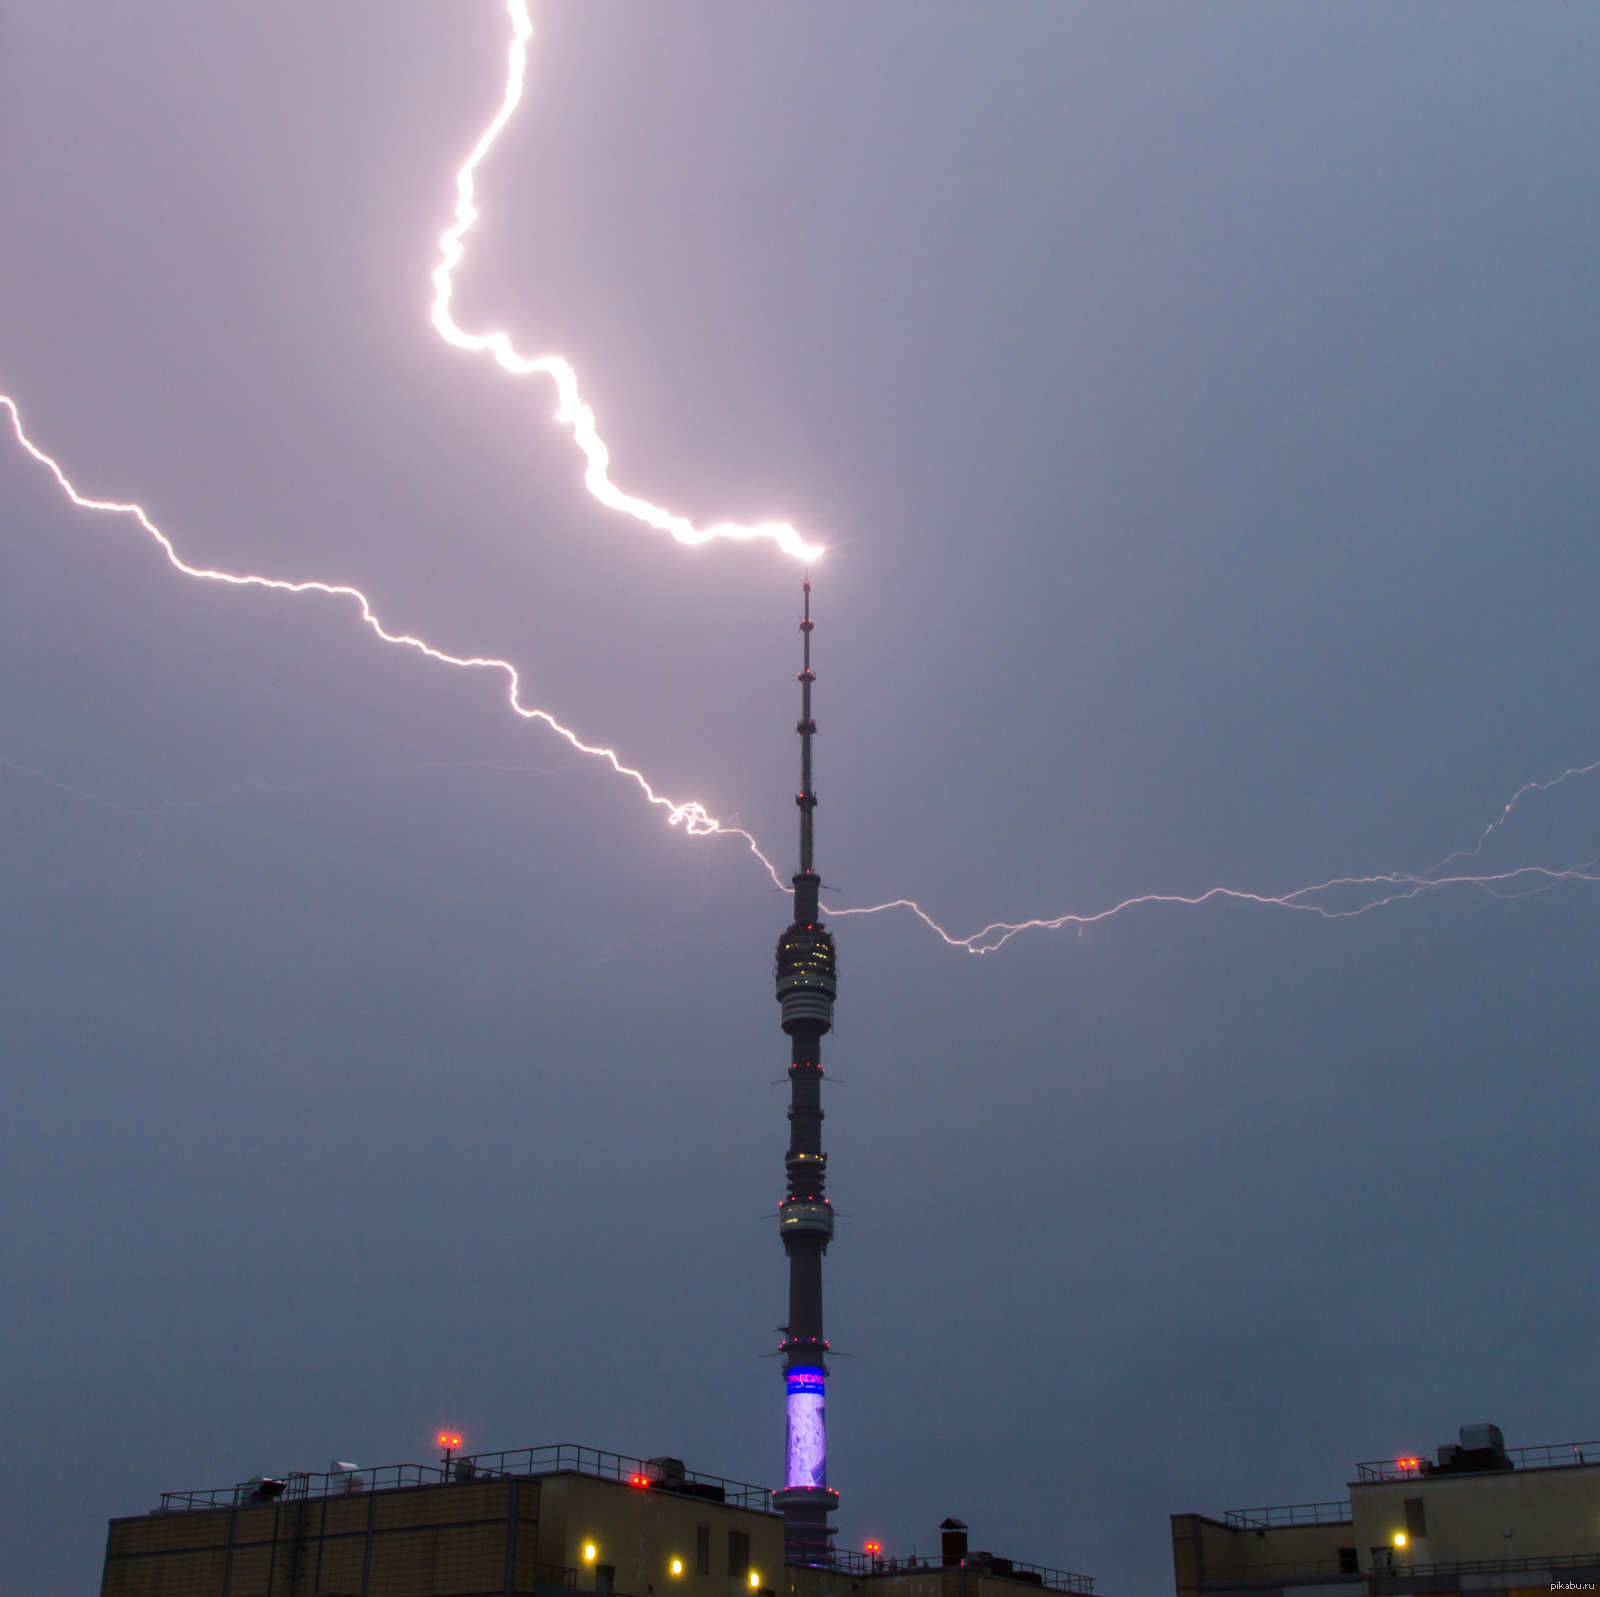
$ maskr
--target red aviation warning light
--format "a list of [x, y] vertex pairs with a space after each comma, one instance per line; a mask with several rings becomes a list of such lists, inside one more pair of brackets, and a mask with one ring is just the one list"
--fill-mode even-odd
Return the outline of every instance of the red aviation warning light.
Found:
[[436, 1438], [437, 1444], [442, 1448], [453, 1451], [462, 1445], [462, 1436], [458, 1433], [441, 1431]]

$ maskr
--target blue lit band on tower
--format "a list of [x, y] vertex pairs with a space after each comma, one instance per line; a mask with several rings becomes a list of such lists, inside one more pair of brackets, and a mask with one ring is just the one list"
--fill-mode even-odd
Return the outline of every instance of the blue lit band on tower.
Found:
[[779, 1208], [779, 1228], [790, 1271], [789, 1315], [784, 1340], [787, 1427], [785, 1486], [774, 1497], [785, 1518], [785, 1559], [791, 1563], [830, 1564], [830, 1516], [839, 1494], [826, 1486], [825, 1367], [821, 1261], [834, 1232], [834, 1214], [826, 1194], [826, 1155], [821, 1148], [821, 1037], [831, 1029], [836, 987], [835, 941], [819, 919], [820, 879], [814, 870], [812, 748], [816, 727], [812, 714], [810, 583], [806, 580], [801, 683], [801, 717], [796, 729], [802, 741], [801, 790], [796, 799], [800, 814], [800, 870], [794, 877], [794, 919], [777, 946], [776, 996], [781, 1006], [781, 1026], [791, 1039], [790, 1145], [786, 1159], [787, 1189]]

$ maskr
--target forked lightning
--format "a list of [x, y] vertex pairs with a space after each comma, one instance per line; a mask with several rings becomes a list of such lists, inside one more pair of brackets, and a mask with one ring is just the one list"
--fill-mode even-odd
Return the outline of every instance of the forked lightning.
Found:
[[[526, 0], [508, 0], [512, 31], [506, 86], [500, 106], [457, 173], [455, 218], [440, 239], [440, 261], [433, 274], [432, 324], [454, 348], [489, 353], [514, 376], [544, 375], [555, 383], [558, 421], [569, 428], [586, 461], [585, 486], [601, 503], [687, 544], [768, 539], [797, 560], [815, 561], [825, 553], [786, 523], [721, 523], [701, 528], [686, 517], [619, 489], [610, 478], [610, 456], [591, 408], [582, 402], [574, 368], [560, 355], [527, 356], [517, 352], [506, 332], [468, 333], [453, 318], [454, 271], [465, 253], [465, 238], [477, 218], [476, 173], [523, 97], [532, 22]], [[1491, 874], [1440, 874], [1457, 859], [1475, 857], [1524, 796], [1600, 770], [1600, 762], [1570, 769], [1551, 781], [1527, 783], [1470, 849], [1453, 854], [1426, 872], [1336, 878], [1277, 896], [1218, 886], [1199, 895], [1147, 894], [1131, 897], [1101, 911], [991, 924], [967, 937], [952, 935], [911, 898], [830, 911], [836, 917], [908, 909], [949, 945], [976, 954], [992, 953], [1023, 931], [1090, 926], [1142, 905], [1198, 906], [1223, 898], [1342, 919], [1450, 887], [1471, 886], [1496, 896], [1525, 896], [1567, 881], [1600, 882], [1600, 858], [1562, 867], [1527, 867]], [[693, 836], [733, 836], [742, 839], [781, 890], [792, 890], [746, 829], [717, 820], [698, 800], [675, 801], [658, 793], [639, 769], [626, 765], [612, 748], [587, 743], [549, 712], [523, 703], [518, 670], [505, 659], [450, 654], [413, 635], [386, 630], [363, 592], [349, 584], [242, 574], [191, 565], [181, 558], [171, 540], [137, 503], [90, 497], [80, 492], [56, 460], [27, 436], [16, 399], [0, 394], [22, 448], [49, 471], [76, 507], [133, 518], [156, 543], [174, 568], [188, 576], [221, 584], [352, 600], [363, 622], [383, 641], [415, 650], [444, 665], [504, 674], [510, 707], [522, 720], [542, 722], [578, 752], [597, 758], [637, 785], [651, 805], [664, 809], [668, 823]]]

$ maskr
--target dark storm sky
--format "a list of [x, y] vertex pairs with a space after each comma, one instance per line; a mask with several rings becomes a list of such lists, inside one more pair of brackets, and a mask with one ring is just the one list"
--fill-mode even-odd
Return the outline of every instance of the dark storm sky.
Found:
[[[626, 486], [703, 521], [781, 515], [831, 546], [816, 572], [821, 868], [852, 903], [912, 894], [954, 929], [1221, 885], [1277, 894], [1330, 875], [1418, 869], [1471, 842], [1521, 784], [1600, 757], [1596, 423], [1600, 12], [1579, 5], [695, 4], [540, 5], [527, 101], [480, 177], [485, 214], [459, 278], [458, 316], [574, 361]], [[4, 1581], [32, 1594], [92, 1590], [107, 1517], [254, 1473], [422, 1458], [444, 1422], [481, 1449], [571, 1439], [767, 1483], [779, 1477], [785, 1271], [772, 1219], [786, 1137], [771, 950], [788, 905], [736, 841], [686, 839], [624, 783], [508, 714], [499, 683], [382, 648], [339, 601], [223, 591], [179, 577], [130, 523], [76, 511], [9, 441], [0, 450], [0, 1084]], [[1336, 923], [1241, 905], [1149, 910], [969, 958], [902, 916], [839, 922], [841, 990], [826, 1134], [842, 1222], [827, 1264], [832, 1472], [845, 1542], [927, 1547], [950, 1512], [996, 1552], [1094, 1573], [1112, 1595], [1170, 1589], [1169, 1513], [1338, 1498], [1357, 1460], [1430, 1449], [1486, 1418], [1518, 1445], [1600, 1435], [1593, 1345], [1598, 887], [1507, 902], [1466, 890]], [[142, 500], [193, 562], [360, 584], [391, 625], [518, 663], [530, 699], [793, 860], [798, 571], [770, 546], [683, 548], [595, 505], [545, 386], [444, 347], [425, 319], [454, 171], [501, 95], [508, 27], [497, 4], [8, 4], [0, 12], [0, 386], [86, 491]], [[1600, 854], [1600, 777], [1526, 800], [1484, 860], [1557, 866]]]

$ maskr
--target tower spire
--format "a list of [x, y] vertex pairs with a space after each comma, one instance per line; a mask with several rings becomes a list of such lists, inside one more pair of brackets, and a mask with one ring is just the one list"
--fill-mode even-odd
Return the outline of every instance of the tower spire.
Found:
[[790, 1266], [789, 1316], [784, 1339], [787, 1426], [785, 1486], [773, 1499], [785, 1516], [785, 1561], [815, 1565], [832, 1564], [829, 1517], [839, 1494], [827, 1487], [825, 1418], [826, 1342], [824, 1337], [821, 1262], [834, 1231], [833, 1209], [825, 1194], [827, 1157], [821, 1146], [821, 1037], [830, 1030], [837, 984], [834, 940], [818, 917], [820, 880], [814, 868], [812, 737], [817, 733], [812, 711], [810, 581], [804, 583], [803, 655], [799, 732], [802, 742], [800, 809], [800, 869], [794, 877], [794, 921], [778, 940], [775, 994], [781, 1005], [781, 1027], [791, 1038], [790, 1144], [786, 1159], [787, 1191], [779, 1206], [780, 1235]]
[[[803, 641], [803, 668], [800, 674], [802, 708], [797, 730], [802, 740], [802, 765], [801, 790], [796, 800], [800, 810], [800, 875], [808, 877], [813, 875], [813, 814], [817, 800], [813, 789], [811, 740], [816, 730], [811, 711], [811, 688], [815, 675], [811, 668], [810, 655], [811, 634], [815, 626], [809, 615], [811, 586], [808, 576], [804, 582], [804, 618], [800, 624]], [[815, 902], [813, 898], [809, 917], [802, 917], [796, 904], [796, 919], [816, 920]]]

